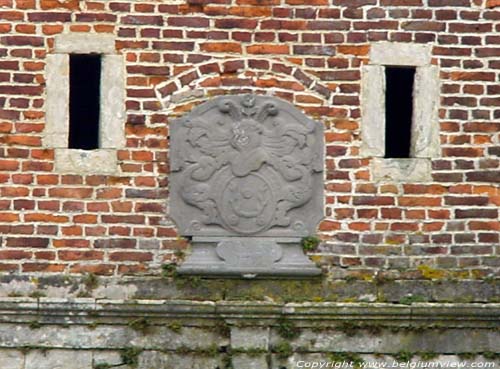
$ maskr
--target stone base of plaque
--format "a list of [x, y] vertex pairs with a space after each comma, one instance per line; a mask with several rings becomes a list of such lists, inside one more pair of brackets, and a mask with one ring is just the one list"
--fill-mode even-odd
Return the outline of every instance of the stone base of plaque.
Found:
[[321, 275], [321, 270], [304, 255], [300, 242], [300, 238], [282, 238], [202, 237], [193, 237], [192, 242], [193, 252], [177, 270], [179, 274], [188, 275], [201, 275], [209, 277], [224, 276], [222, 277], [249, 278], [269, 277], [284, 278], [311, 277]]

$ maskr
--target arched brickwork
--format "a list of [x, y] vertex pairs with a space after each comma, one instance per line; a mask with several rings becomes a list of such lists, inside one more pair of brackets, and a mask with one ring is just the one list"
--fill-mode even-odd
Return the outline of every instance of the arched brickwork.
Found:
[[251, 92], [261, 94], [270, 94], [284, 99], [306, 110], [308, 106], [328, 106], [331, 102], [333, 91], [316, 77], [302, 70], [299, 66], [279, 60], [252, 58], [237, 58], [233, 59], [214, 60], [194, 66], [182, 72], [173, 78], [155, 87], [155, 92], [163, 107], [168, 111], [185, 111], [179, 107], [191, 103], [197, 99], [203, 99], [210, 96], [232, 93]]

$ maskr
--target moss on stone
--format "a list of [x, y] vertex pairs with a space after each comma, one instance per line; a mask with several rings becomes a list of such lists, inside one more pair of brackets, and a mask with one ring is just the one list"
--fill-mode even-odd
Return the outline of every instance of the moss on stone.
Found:
[[437, 280], [444, 279], [448, 277], [449, 277], [449, 273], [447, 270], [437, 269], [431, 267], [423, 264], [424, 265], [420, 265], [416, 268], [421, 272], [423, 278], [431, 280]]
[[421, 295], [409, 295], [402, 297], [399, 301], [400, 304], [409, 305], [416, 302], [428, 302], [428, 300], [425, 296]]
[[272, 352], [276, 354], [280, 359], [286, 359], [291, 356], [294, 352], [293, 348], [289, 342], [284, 341], [280, 341], [272, 347]]
[[167, 328], [176, 333], [181, 333], [183, 326], [181, 322], [177, 321], [172, 321], [174, 322], [170, 322], [167, 326]]
[[277, 328], [277, 332], [280, 336], [281, 337], [285, 339], [291, 340], [295, 339], [299, 337], [301, 332], [299, 328], [296, 327], [292, 321], [284, 317], [278, 320], [276, 330]]
[[194, 348], [186, 346], [181, 346], [175, 350], [175, 353], [181, 355], [194, 355], [210, 357], [214, 357], [220, 354], [220, 349], [216, 344], [212, 344], [212, 345], [205, 347], [200, 347]]
[[29, 323], [29, 328], [32, 329], [38, 329], [42, 327], [42, 325], [38, 320], [34, 320], [30, 322]]
[[134, 330], [139, 332], [145, 335], [151, 332], [152, 326], [151, 322], [146, 318], [142, 317], [137, 319], [131, 320], [128, 324], [128, 326]]
[[418, 352], [417, 354], [422, 360], [427, 361], [437, 358], [440, 355], [434, 352]]
[[408, 351], [403, 350], [393, 355], [394, 358], [399, 362], [407, 362], [411, 360], [415, 354]]
[[301, 245], [304, 251], [307, 252], [315, 251], [321, 242], [321, 241], [318, 237], [314, 236], [308, 236], [301, 239]]
[[362, 368], [364, 363], [364, 361], [359, 354], [354, 353], [350, 352], [335, 352], [333, 353], [329, 353], [328, 355], [328, 359], [333, 362], [338, 363], [349, 363], [349, 367], [356, 368]]
[[133, 368], [137, 367], [139, 360], [139, 355], [144, 351], [140, 348], [136, 347], [128, 347], [123, 349], [120, 352], [120, 356], [122, 363], [122, 365], [128, 365]]

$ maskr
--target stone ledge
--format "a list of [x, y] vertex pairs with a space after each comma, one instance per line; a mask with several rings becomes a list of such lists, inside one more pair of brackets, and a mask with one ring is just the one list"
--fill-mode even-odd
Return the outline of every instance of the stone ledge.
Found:
[[283, 303], [221, 301], [217, 302], [161, 300], [151, 301], [100, 300], [96, 299], [0, 298], [0, 349], [63, 349], [73, 351], [98, 350], [122, 350], [128, 347], [174, 354], [198, 353], [204, 355], [208, 352], [219, 353], [225, 348], [232, 346], [251, 352], [255, 349], [270, 354], [286, 341], [292, 353], [321, 353], [344, 352], [394, 354], [404, 351], [417, 352], [433, 352], [446, 354], [500, 352], [500, 304], [440, 304], [418, 303], [403, 305], [375, 303]]
[[186, 277], [165, 278], [159, 277], [95, 277], [95, 286], [87, 287], [88, 276], [74, 275], [70, 276], [34, 274], [24, 275], [5, 274], [0, 276], [0, 297], [17, 296], [41, 296], [55, 298], [66, 298], [89, 297], [99, 299], [138, 300], [248, 301], [295, 302], [315, 301], [320, 302], [364, 302], [397, 303], [404, 304], [410, 302], [463, 303], [498, 303], [500, 294], [500, 280], [457, 280], [439, 279], [367, 281], [359, 280], [328, 280], [320, 278], [309, 280], [239, 280], [209, 279]]
[[433, 324], [445, 327], [469, 327], [496, 328], [500, 327], [500, 304], [460, 304], [414, 303], [410, 305], [402, 305], [382, 303], [283, 303], [224, 301], [213, 302], [209, 301], [165, 300], [112, 300], [85, 298], [68, 299], [52, 298], [12, 298], [0, 298], [0, 323], [28, 323], [36, 319], [41, 323], [54, 324], [90, 324], [98, 318], [99, 323], [128, 324], [131, 319], [146, 317], [153, 322], [171, 319], [204, 319], [259, 320], [273, 320], [285, 317], [297, 321], [302, 327], [313, 326], [319, 322], [341, 322], [351, 321], [358, 325], [374, 324], [394, 326], [425, 325]]

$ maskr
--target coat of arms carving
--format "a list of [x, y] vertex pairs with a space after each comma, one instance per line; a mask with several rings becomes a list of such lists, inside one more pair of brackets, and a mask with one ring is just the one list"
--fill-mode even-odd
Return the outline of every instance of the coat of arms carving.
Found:
[[[171, 214], [178, 226], [182, 235], [200, 237], [226, 237], [222, 240], [227, 249], [227, 237], [274, 237], [297, 238], [313, 233], [323, 214], [323, 130], [320, 124], [311, 120], [289, 103], [273, 97], [250, 95], [238, 95], [216, 98], [196, 108], [189, 114], [173, 123], [170, 128], [171, 138], [170, 162], [171, 166], [171, 193], [170, 202]], [[242, 247], [240, 238], [236, 250]]]

